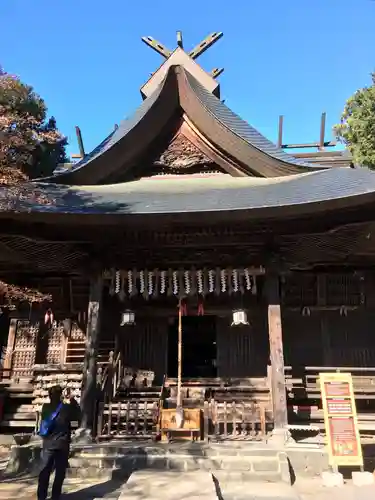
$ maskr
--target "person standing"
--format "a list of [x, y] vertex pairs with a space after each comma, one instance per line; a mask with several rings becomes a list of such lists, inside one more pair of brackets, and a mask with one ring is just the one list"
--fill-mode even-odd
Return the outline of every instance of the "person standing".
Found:
[[69, 458], [71, 438], [71, 422], [80, 419], [80, 409], [75, 399], [71, 396], [69, 403], [63, 403], [63, 389], [59, 386], [55, 386], [49, 389], [49, 396], [50, 402], [43, 405], [41, 415], [41, 422], [39, 433], [43, 441], [41, 461], [41, 467], [38, 480], [37, 500], [47, 500], [51, 472], [55, 469], [55, 477], [52, 490], [52, 500], [59, 500], [62, 493], [62, 488], [66, 473]]

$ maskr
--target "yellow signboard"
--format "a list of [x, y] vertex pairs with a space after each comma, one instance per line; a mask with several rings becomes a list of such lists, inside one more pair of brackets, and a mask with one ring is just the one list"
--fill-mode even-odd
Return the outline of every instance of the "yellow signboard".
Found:
[[352, 377], [350, 373], [319, 373], [324, 415], [324, 419], [328, 444], [329, 462], [332, 467], [345, 466], [363, 466], [363, 458], [359, 432], [355, 400], [353, 388]]
[[181, 428], [177, 424], [176, 413], [176, 409], [161, 409], [161, 420], [160, 424], [161, 438], [164, 442], [165, 438], [169, 440], [178, 433], [180, 439], [199, 439], [200, 433], [201, 409], [184, 409], [183, 412], [184, 416]]
[[[184, 409], [183, 413], [184, 413], [183, 423], [182, 430], [189, 431], [193, 430], [200, 429], [200, 409]], [[161, 416], [161, 428], [164, 430], [180, 430], [177, 426], [176, 419], [176, 409], [162, 409]]]

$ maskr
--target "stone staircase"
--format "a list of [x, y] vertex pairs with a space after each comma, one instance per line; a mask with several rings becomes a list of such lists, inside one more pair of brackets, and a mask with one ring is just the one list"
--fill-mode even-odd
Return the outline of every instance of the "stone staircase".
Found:
[[82, 447], [74, 447], [70, 461], [69, 476], [80, 477], [87, 479], [95, 477], [101, 480], [114, 480], [127, 479], [132, 472], [139, 470], [158, 470], [182, 472], [195, 471], [205, 471], [210, 473], [220, 481], [228, 482], [229, 480], [279, 482], [290, 484], [290, 474], [287, 453], [270, 448], [257, 446], [251, 443], [227, 443], [213, 444], [191, 443], [153, 444], [147, 443], [137, 445], [109, 443]]
[[2, 391], [4, 395], [4, 402], [2, 419], [0, 423], [0, 432], [5, 434], [12, 433], [30, 433], [35, 429], [36, 418], [33, 403], [33, 387], [30, 381], [24, 381], [26, 382], [14, 383], [10, 382], [4, 386], [3, 385]]

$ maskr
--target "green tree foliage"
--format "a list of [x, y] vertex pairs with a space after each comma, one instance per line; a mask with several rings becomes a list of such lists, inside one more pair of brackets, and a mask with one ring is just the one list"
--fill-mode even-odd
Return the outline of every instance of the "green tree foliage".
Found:
[[[68, 163], [69, 159], [66, 154], [67, 138], [63, 138], [56, 142], [45, 142], [40, 144], [33, 153], [33, 162], [27, 170], [30, 178], [45, 177], [51, 175], [59, 163]], [[43, 127], [44, 130], [47, 134], [54, 133], [58, 134], [55, 117], [51, 117]]]
[[372, 76], [372, 85], [356, 91], [354, 95], [348, 99], [341, 117], [341, 122], [335, 128], [337, 138], [347, 146], [353, 157], [353, 162], [358, 165], [375, 169], [375, 72]]
[[66, 160], [65, 150], [66, 140], [59, 132], [56, 127], [56, 122], [54, 118], [47, 119], [47, 111], [46, 106], [42, 98], [34, 92], [33, 88], [21, 82], [17, 77], [7, 74], [0, 67], [0, 184], [13, 185], [28, 179], [51, 174], [58, 162]]
[[[1, 209], [6, 210], [12, 210], [14, 201], [18, 199], [31, 196], [32, 199], [40, 203], [50, 204], [54, 203], [36, 191], [30, 194], [30, 190], [25, 189], [23, 182], [36, 177], [50, 175], [59, 163], [67, 160], [65, 152], [66, 140], [59, 132], [54, 118], [47, 119], [47, 111], [45, 103], [34, 91], [32, 87], [24, 84], [16, 77], [6, 73], [0, 68], [0, 189], [6, 186], [4, 195], [1, 200]], [[31, 288], [8, 283], [0, 279], [0, 307], [6, 307], [22, 301], [33, 302], [51, 301], [51, 297]]]

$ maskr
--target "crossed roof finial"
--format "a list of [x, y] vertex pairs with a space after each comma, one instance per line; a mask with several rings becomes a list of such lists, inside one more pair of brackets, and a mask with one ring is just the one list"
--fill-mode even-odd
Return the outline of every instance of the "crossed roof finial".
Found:
[[[223, 36], [223, 32], [213, 32], [205, 38], [189, 52], [187, 54], [194, 60], [196, 59], [219, 40]], [[166, 59], [170, 57], [174, 51], [169, 50], [167, 47], [152, 37], [148, 36], [146, 37], [142, 37], [142, 41], [151, 48], [161, 55]], [[177, 31], [177, 45], [180, 49], [184, 50], [183, 43], [183, 37], [181, 31]], [[220, 75], [224, 70], [224, 68], [216, 68], [210, 73], [213, 78], [215, 78]]]

